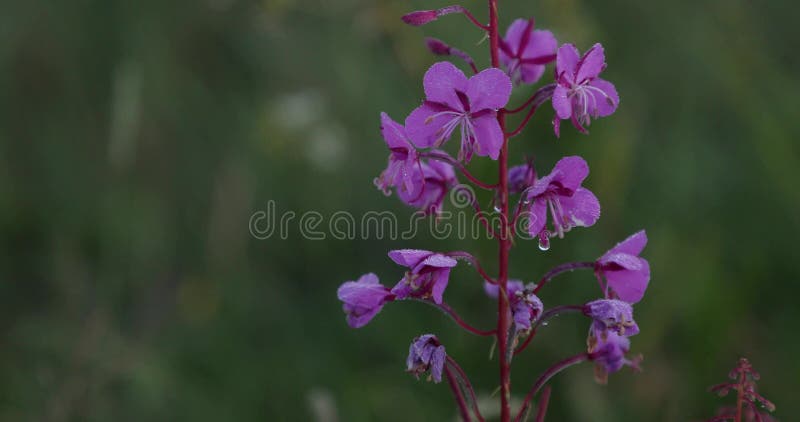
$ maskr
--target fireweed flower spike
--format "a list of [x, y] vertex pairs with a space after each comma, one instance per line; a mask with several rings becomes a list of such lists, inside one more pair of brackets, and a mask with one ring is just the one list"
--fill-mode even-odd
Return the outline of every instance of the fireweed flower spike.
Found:
[[495, 68], [487, 69], [468, 79], [463, 72], [449, 62], [438, 62], [431, 66], [424, 76], [423, 82], [426, 100], [407, 117], [405, 124], [409, 136], [416, 146], [421, 148], [438, 147], [448, 141], [456, 129], [460, 129], [461, 139], [461, 146], [458, 156], [459, 161], [469, 162], [474, 153], [497, 160], [504, 141], [504, 135], [497, 120], [497, 110], [505, 106], [509, 99], [512, 88], [511, 80], [500, 70]]
[[436, 384], [441, 382], [444, 367], [446, 360], [446, 356], [445, 347], [441, 344], [436, 336], [432, 334], [425, 334], [414, 339], [409, 348], [409, 352], [406, 363], [407, 367], [407, 372], [412, 373], [417, 379], [425, 372], [430, 371], [430, 376]]
[[385, 303], [395, 300], [395, 297], [388, 288], [379, 283], [378, 277], [374, 273], [369, 273], [362, 276], [356, 281], [350, 281], [346, 282], [340, 286], [337, 292], [337, 296], [343, 303], [343, 309], [347, 316], [347, 322], [350, 327], [355, 328], [359, 328], [365, 325], [381, 310]]
[[391, 291], [399, 299], [410, 297], [421, 299], [431, 298], [437, 304], [442, 304], [442, 296], [449, 280], [450, 268], [457, 266], [457, 261], [453, 258], [434, 252], [422, 250], [403, 249], [390, 251], [389, 256], [394, 262], [410, 269]]
[[[544, 309], [543, 303], [536, 295], [532, 293], [532, 288], [526, 288], [522, 282], [518, 280], [509, 280], [507, 286], [507, 293], [509, 297], [510, 309], [514, 323], [516, 332], [528, 331], [533, 323], [540, 317]], [[499, 294], [499, 287], [484, 281], [484, 289], [488, 296], [497, 299]]]
[[551, 31], [539, 30], [534, 30], [534, 19], [517, 19], [509, 27], [504, 38], [500, 42], [500, 61], [504, 66], [509, 77], [516, 83], [533, 84], [539, 80], [544, 72], [546, 64], [556, 59], [557, 42]]
[[422, 170], [417, 151], [407, 136], [405, 128], [393, 120], [385, 113], [381, 113], [381, 131], [384, 139], [390, 151], [387, 167], [373, 183], [388, 196], [391, 192], [390, 187], [396, 187], [406, 197], [412, 199], [416, 198], [422, 189], [421, 178]]
[[590, 124], [592, 118], [603, 117], [610, 115], [615, 111], [619, 103], [619, 96], [613, 84], [598, 77], [606, 66], [603, 48], [598, 42], [581, 57], [576, 47], [571, 44], [565, 44], [560, 47], [557, 53], [555, 74], [557, 85], [553, 94], [552, 102], [556, 115], [553, 120], [554, 130], [557, 138], [560, 134], [560, 123], [562, 119], [570, 119], [574, 126], [582, 133], [588, 133], [586, 129]]
[[650, 277], [650, 270], [648, 261], [638, 256], [646, 245], [647, 241], [646, 232], [642, 230], [632, 235], [614, 247], [597, 260], [597, 272], [606, 278], [607, 289], [610, 288], [619, 299], [629, 303], [635, 303], [641, 300], [648, 285]]
[[[580, 185], [589, 173], [588, 165], [584, 159], [578, 156], [571, 156], [560, 159], [551, 173], [535, 181], [532, 187], [527, 190], [527, 201], [532, 202], [531, 206], [528, 229], [531, 236], [538, 236], [541, 250], [549, 248], [549, 237], [557, 236], [562, 239], [564, 234], [574, 227], [590, 227], [596, 222], [600, 215], [600, 204], [594, 194]], [[545, 229], [549, 213], [553, 231]]]

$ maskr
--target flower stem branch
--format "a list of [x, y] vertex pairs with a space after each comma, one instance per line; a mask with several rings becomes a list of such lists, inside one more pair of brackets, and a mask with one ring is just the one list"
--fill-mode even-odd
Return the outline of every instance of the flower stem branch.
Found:
[[483, 279], [491, 284], [497, 284], [496, 280], [495, 280], [486, 273], [481, 266], [479, 261], [471, 254], [467, 252], [463, 251], [455, 251], [446, 254], [453, 258], [459, 259], [459, 258], [467, 260], [476, 270], [483, 278]]
[[442, 154], [438, 154], [434, 152], [422, 152], [419, 157], [429, 158], [445, 162], [457, 168], [466, 178], [479, 187], [488, 190], [493, 190], [497, 188], [498, 184], [489, 184], [482, 181], [473, 175], [458, 161], [447, 155]]
[[481, 330], [472, 326], [466, 322], [448, 305], [446, 303], [438, 304], [430, 300], [424, 299], [410, 299], [426, 303], [437, 308], [450, 317], [454, 322], [467, 331], [478, 336], [491, 336], [495, 334], [495, 330]]
[[444, 370], [448, 383], [453, 394], [461, 416], [462, 420], [466, 422], [471, 422], [471, 417], [466, 403], [462, 392], [455, 377], [452, 372], [449, 366], [445, 366]]
[[525, 128], [537, 109], [535, 105], [530, 108], [528, 112], [517, 128], [511, 132], [506, 134], [507, 138], [511, 138], [517, 136]]
[[468, 9], [458, 5], [453, 5], [440, 9], [440, 12], [445, 12], [441, 14], [456, 13], [461, 13], [465, 15], [472, 23], [480, 29], [485, 31], [489, 31], [489, 26], [485, 25], [475, 18]]
[[471, 406], [472, 404], [473, 411], [479, 422], [484, 422], [485, 420], [482, 416], [479, 409], [478, 404], [477, 398], [473, 387], [466, 374], [462, 368], [458, 365], [456, 361], [449, 356], [446, 356], [447, 362], [456, 372], [462, 381], [464, 389], [466, 389], [470, 396]]
[[530, 333], [520, 347], [514, 352], [514, 356], [522, 353], [535, 336], [539, 326], [543, 324], [546, 324], [549, 319], [562, 313], [575, 312], [582, 312], [584, 305], [561, 305], [549, 309], [542, 314], [537, 320], [532, 327]]
[[579, 353], [581, 354], [574, 355], [556, 363], [542, 373], [536, 381], [525, 397], [518, 413], [515, 419], [515, 422], [521, 422], [524, 415], [532, 399], [541, 388], [554, 376], [565, 369], [569, 367], [588, 360], [591, 356], [587, 353]]
[[511, 109], [507, 109], [504, 111], [508, 114], [515, 114], [522, 111], [533, 103], [536, 107], [537, 106], [544, 102], [549, 98], [551, 98], [553, 93], [555, 89], [556, 84], [549, 84], [540, 88], [526, 100], [523, 104], [516, 108]]
[[595, 262], [574, 262], [570, 263], [566, 263], [556, 267], [547, 272], [540, 280], [537, 284], [532, 293], [536, 293], [553, 278], [563, 273], [568, 272], [574, 271], [575, 269], [588, 268], [595, 268]]
[[544, 422], [549, 402], [551, 391], [551, 387], [547, 385], [544, 389], [540, 398], [540, 400], [537, 406], [537, 415], [535, 421], [538, 422]]

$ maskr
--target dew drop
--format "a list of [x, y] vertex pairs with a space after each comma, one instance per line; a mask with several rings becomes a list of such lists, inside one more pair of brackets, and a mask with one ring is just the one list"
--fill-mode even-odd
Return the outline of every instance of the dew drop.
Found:
[[550, 244], [549, 239], [545, 238], [540, 238], [538, 244], [539, 249], [542, 251], [548, 251], [550, 248]]
[[500, 207], [496, 205], [493, 208], [495, 212], [500, 213], [502, 211]]
[[541, 324], [541, 325], [546, 326], [550, 325], [549, 324], [549, 321], [543, 321]]

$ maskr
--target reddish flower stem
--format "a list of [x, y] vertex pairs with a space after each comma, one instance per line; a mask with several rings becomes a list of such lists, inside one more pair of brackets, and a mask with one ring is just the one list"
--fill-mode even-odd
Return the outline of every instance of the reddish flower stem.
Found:
[[463, 381], [465, 388], [470, 395], [470, 399], [472, 403], [472, 407], [475, 415], [478, 418], [479, 422], [483, 422], [485, 421], [480, 412], [476, 395], [473, 387], [466, 374], [453, 358], [447, 355], [447, 363], [451, 365], [456, 371]]
[[543, 391], [538, 404], [537, 409], [537, 415], [535, 421], [538, 422], [544, 422], [547, 409], [551, 392], [551, 387], [547, 386]]
[[556, 267], [547, 272], [537, 284], [532, 293], [537, 293], [540, 289], [556, 276], [566, 272], [570, 272], [576, 269], [587, 268], [595, 268], [595, 262], [573, 262], [571, 263], [566, 263]]
[[507, 138], [511, 138], [519, 134], [525, 128], [537, 109], [537, 106], [532, 106], [522, 121], [517, 128], [513, 131], [505, 135]]
[[582, 354], [575, 355], [558, 362], [543, 372], [536, 381], [525, 397], [518, 413], [515, 419], [515, 422], [521, 422], [524, 415], [532, 399], [535, 395], [544, 385], [548, 381], [554, 376], [563, 370], [569, 367], [587, 360], [591, 357], [588, 353], [580, 353]]
[[[502, 225], [498, 239], [499, 249], [499, 271], [497, 282], [500, 291], [498, 297], [498, 314], [496, 335], [499, 349], [500, 392], [501, 400], [501, 422], [507, 422], [511, 421], [510, 398], [511, 394], [510, 371], [510, 357], [508, 351], [508, 338], [510, 325], [509, 316], [509, 303], [507, 293], [508, 269], [508, 255], [511, 244], [511, 239], [509, 235], [508, 218], [508, 138], [504, 135], [503, 145], [499, 155], [498, 166], [499, 181], [497, 190], [500, 212], [503, 216]], [[499, 55], [499, 42], [498, 9], [497, 0], [488, 0], [489, 16], [489, 23], [488, 28], [491, 65], [496, 68], [500, 68]], [[502, 132], [505, 134], [505, 111], [501, 109], [497, 113], [497, 120]]]
[[737, 404], [736, 411], [735, 422], [742, 422], [742, 413], [744, 393], [744, 385], [746, 376], [743, 371], [739, 370], [739, 376], [737, 388]]
[[462, 6], [454, 5], [455, 6], [450, 6], [443, 8], [439, 10], [443, 14], [458, 12], [462, 13], [475, 25], [479, 28], [486, 31], [489, 30], [489, 26], [485, 25], [476, 19], [467, 9]]
[[491, 336], [495, 334], [495, 330], [481, 330], [474, 327], [465, 322], [453, 309], [446, 304], [437, 305], [433, 302], [429, 302], [444, 312], [449, 316], [460, 326], [469, 332], [476, 335], [481, 336]]
[[517, 349], [514, 353], [514, 356], [522, 353], [535, 336], [539, 326], [558, 314], [568, 312], [582, 312], [584, 307], [583, 305], [560, 305], [547, 310], [539, 317], [532, 328], [530, 333], [523, 343]]
[[445, 364], [444, 370], [447, 380], [455, 399], [458, 406], [459, 412], [463, 421], [468, 422], [472, 420], [466, 403], [462, 392], [450, 368]]
[[497, 284], [497, 282], [484, 271], [479, 262], [473, 255], [467, 252], [463, 251], [454, 251], [446, 254], [446, 255], [456, 259], [461, 258], [468, 260], [484, 279], [486, 281], [492, 284]]
[[497, 188], [499, 184], [489, 184], [482, 181], [473, 175], [458, 161], [449, 156], [432, 152], [424, 152], [419, 155], [421, 157], [434, 159], [445, 162], [455, 167], [468, 179], [477, 186], [487, 190], [493, 190]]

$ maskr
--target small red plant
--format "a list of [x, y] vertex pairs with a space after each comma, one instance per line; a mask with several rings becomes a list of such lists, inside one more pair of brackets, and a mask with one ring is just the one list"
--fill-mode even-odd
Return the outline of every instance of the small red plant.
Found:
[[745, 358], [740, 358], [736, 367], [729, 374], [729, 378], [734, 381], [715, 385], [710, 388], [710, 392], [714, 392], [722, 397], [727, 396], [731, 391], [735, 391], [737, 396], [736, 406], [719, 408], [718, 415], [706, 420], [710, 422], [726, 421], [745, 422], [764, 422], [777, 421], [769, 413], [759, 410], [759, 406], [769, 412], [775, 411], [775, 405], [756, 392], [756, 383], [760, 378], [759, 372], [755, 371], [749, 361]]

